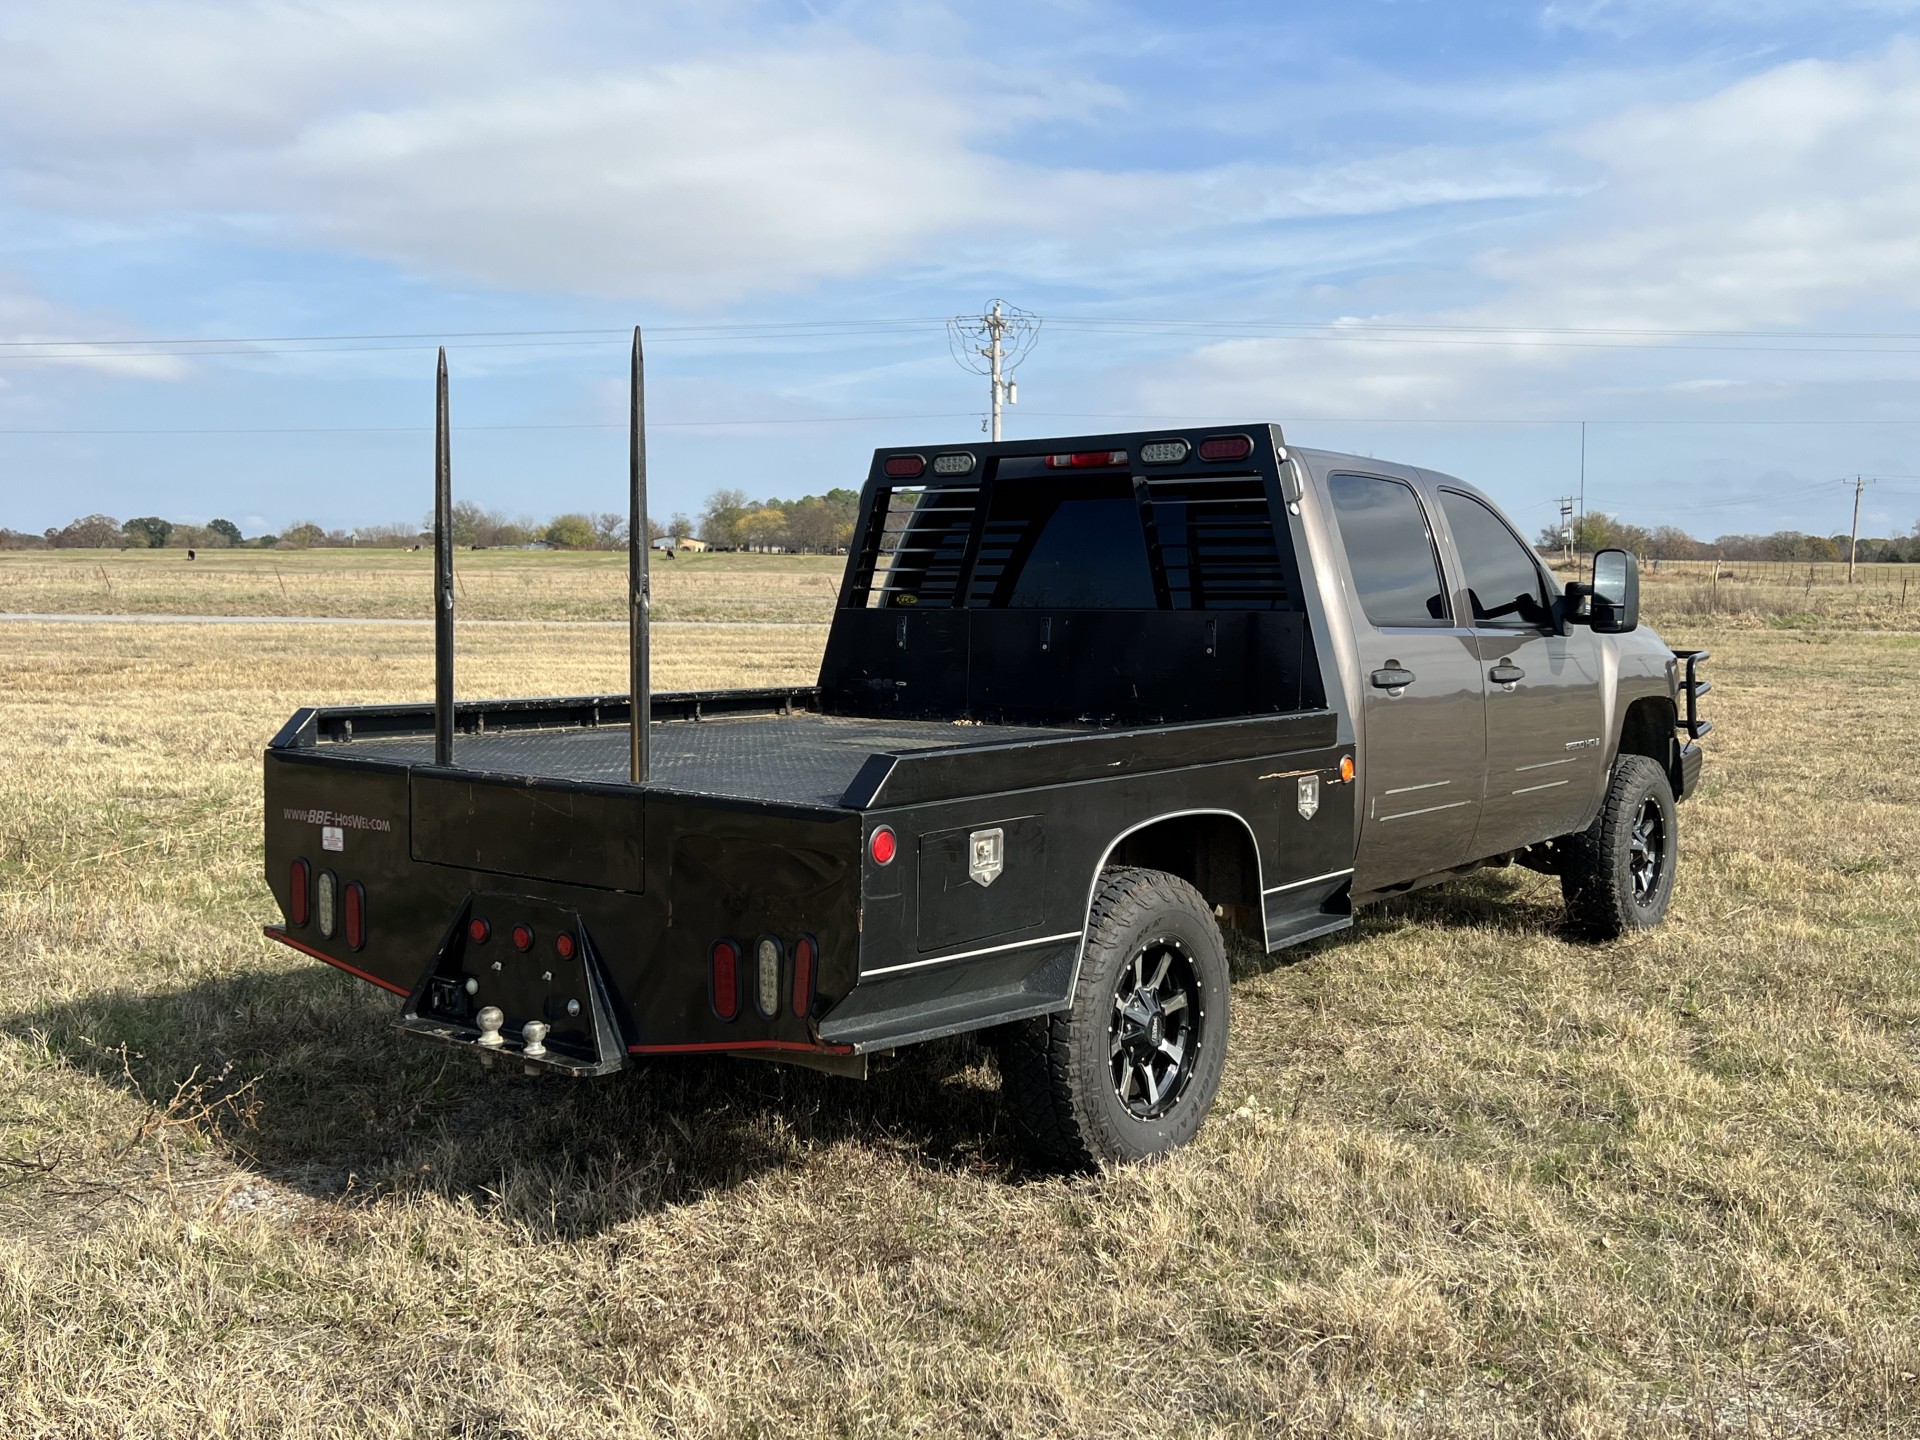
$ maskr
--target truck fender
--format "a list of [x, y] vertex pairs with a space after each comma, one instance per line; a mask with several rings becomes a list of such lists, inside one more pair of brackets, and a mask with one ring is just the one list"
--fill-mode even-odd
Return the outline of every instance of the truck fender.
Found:
[[[1264, 861], [1255, 831], [1244, 815], [1228, 809], [1208, 807], [1162, 812], [1130, 826], [1113, 837], [1092, 869], [1086, 893], [1080, 939], [1066, 995], [1066, 1005], [1073, 1004], [1084, 959], [1094, 900], [1101, 876], [1115, 852], [1129, 837], [1168, 821], [1195, 816], [1224, 816], [1238, 822], [1245, 831], [1249, 847], [1254, 857], [1257, 891], [1264, 892]], [[1260, 905], [1263, 947], [1267, 939], [1264, 907]]]

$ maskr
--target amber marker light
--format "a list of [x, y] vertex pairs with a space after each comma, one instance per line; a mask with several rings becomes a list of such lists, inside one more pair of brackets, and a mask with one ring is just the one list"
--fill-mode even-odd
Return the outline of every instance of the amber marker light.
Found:
[[1355, 766], [1352, 756], [1342, 756], [1339, 767], [1340, 779], [1344, 782], [1351, 782], [1355, 774]]

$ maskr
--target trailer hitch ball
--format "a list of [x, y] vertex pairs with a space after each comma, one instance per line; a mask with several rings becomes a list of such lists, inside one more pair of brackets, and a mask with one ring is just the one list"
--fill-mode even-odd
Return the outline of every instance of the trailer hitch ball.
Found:
[[528, 1057], [544, 1056], [547, 1052], [543, 1041], [550, 1032], [550, 1025], [539, 1021], [531, 1021], [523, 1026], [522, 1035], [524, 1042], [523, 1054]]
[[480, 1010], [476, 1017], [476, 1023], [480, 1031], [477, 1043], [485, 1047], [496, 1048], [503, 1044], [503, 1038], [500, 1032], [504, 1021], [504, 1012], [497, 1006], [488, 1006]]

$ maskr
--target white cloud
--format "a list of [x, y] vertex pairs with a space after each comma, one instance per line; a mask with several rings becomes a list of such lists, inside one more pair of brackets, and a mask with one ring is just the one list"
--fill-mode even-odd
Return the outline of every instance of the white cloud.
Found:
[[29, 371], [68, 373], [90, 371], [132, 378], [180, 380], [190, 373], [189, 363], [181, 358], [123, 353], [132, 347], [104, 345], [97, 341], [128, 338], [131, 330], [125, 321], [52, 302], [33, 290], [23, 277], [0, 271], [0, 388]]
[[[1172, 368], [1176, 407], [1217, 413], [1228, 396], [1253, 410], [1359, 414], [1568, 413], [1568, 396], [1614, 388], [1608, 376], [1630, 370], [1642, 399], [1670, 395], [1711, 368], [1729, 402], [1792, 377], [1820, 380], [1913, 373], [1915, 357], [1697, 355], [1636, 349], [1611, 357], [1545, 332], [1548, 326], [1723, 330], [1806, 327], [1853, 315], [1834, 329], [1871, 329], [1920, 308], [1920, 111], [1920, 48], [1901, 41], [1875, 57], [1850, 62], [1806, 61], [1780, 66], [1701, 99], [1640, 106], [1568, 137], [1568, 164], [1591, 166], [1598, 176], [1550, 234], [1481, 254], [1470, 280], [1496, 297], [1475, 305], [1368, 317], [1376, 321], [1512, 328], [1509, 338], [1548, 343], [1525, 347], [1237, 341], [1205, 347]], [[1164, 399], [1169, 381], [1157, 375], [1149, 382]]]
[[625, 295], [694, 306], [860, 274], [922, 254], [934, 237], [988, 232], [1007, 223], [1068, 234], [1088, 228], [1097, 205], [1140, 193], [1127, 179], [1021, 165], [995, 156], [989, 143], [1042, 116], [1095, 109], [1114, 98], [1093, 84], [1033, 80], [958, 58], [886, 51], [829, 26], [702, 47], [702, 25], [669, 42], [659, 25], [640, 36], [642, 60], [611, 62], [570, 54], [562, 32], [539, 27], [539, 9], [437, 4], [392, 8], [357, 0], [159, 5], [94, 2], [15, 17], [0, 26], [0, 128], [15, 196], [43, 210], [106, 216], [192, 212], [223, 216], [289, 241], [344, 247], [426, 273], [521, 289]]

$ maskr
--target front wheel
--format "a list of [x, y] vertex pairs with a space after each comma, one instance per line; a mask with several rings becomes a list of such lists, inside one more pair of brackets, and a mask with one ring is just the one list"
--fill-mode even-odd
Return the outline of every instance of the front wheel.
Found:
[[1229, 1017], [1228, 965], [1219, 929], [1205, 901], [1187, 882], [1165, 872], [1118, 866], [1105, 872], [1096, 891], [1074, 1003], [1067, 1011], [1009, 1025], [997, 1034], [1004, 1097], [1022, 1138], [1047, 1163], [1080, 1170], [1156, 1157], [1186, 1142], [1197, 1132], [1217, 1094], [1224, 1063]]
[[1627, 754], [1618, 758], [1599, 812], [1587, 830], [1561, 839], [1561, 880], [1572, 926], [1597, 939], [1609, 939], [1658, 924], [1665, 916], [1671, 899], [1680, 848], [1675, 802], [1666, 772], [1649, 757]]

